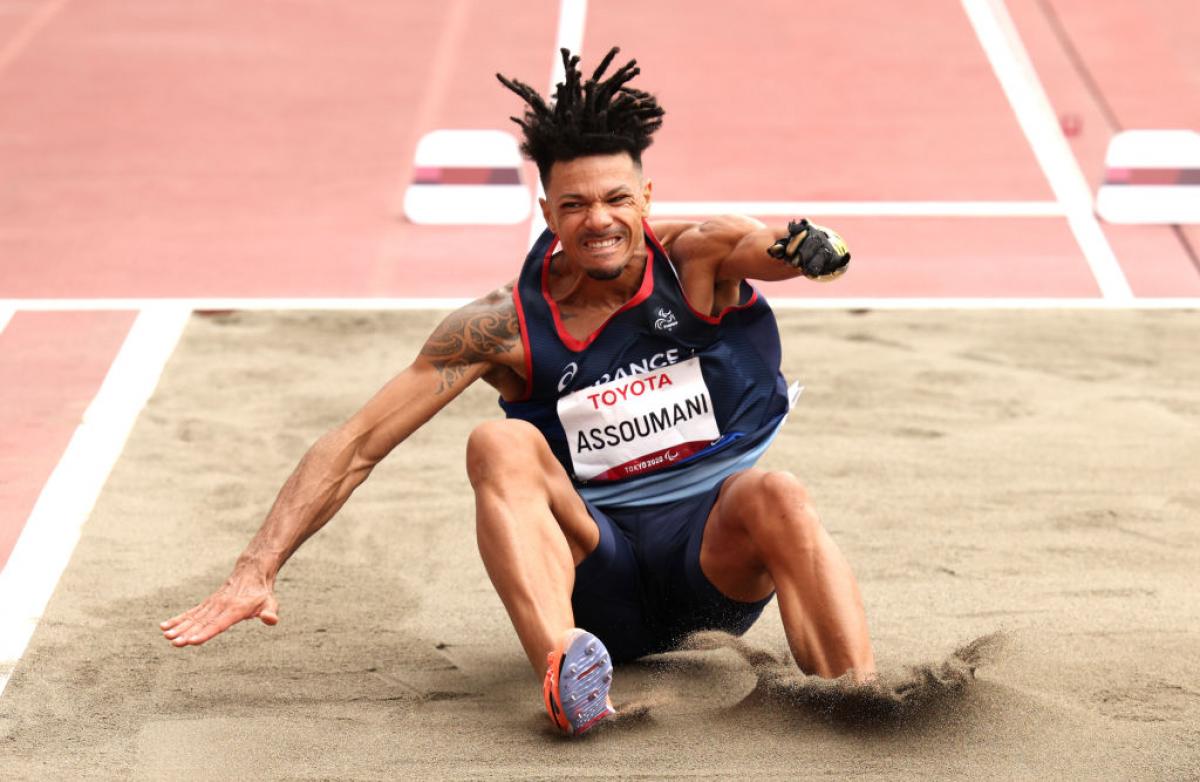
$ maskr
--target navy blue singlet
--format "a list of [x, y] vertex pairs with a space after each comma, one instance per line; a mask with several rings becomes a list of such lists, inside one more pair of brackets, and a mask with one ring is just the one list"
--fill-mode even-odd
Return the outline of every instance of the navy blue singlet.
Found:
[[764, 298], [743, 281], [740, 302], [714, 317], [695, 311], [685, 298], [675, 267], [650, 229], [644, 224], [648, 257], [643, 283], [633, 297], [592, 334], [581, 341], [569, 335], [548, 289], [550, 259], [559, 240], [549, 229], [543, 233], [528, 255], [513, 292], [526, 356], [527, 388], [524, 400], [499, 402], [507, 417], [528, 421], [541, 431], [583, 497], [601, 507], [642, 506], [677, 500], [707, 491], [733, 472], [752, 465], [774, 437], [789, 408], [789, 393], [779, 368], [781, 351], [776, 321]]

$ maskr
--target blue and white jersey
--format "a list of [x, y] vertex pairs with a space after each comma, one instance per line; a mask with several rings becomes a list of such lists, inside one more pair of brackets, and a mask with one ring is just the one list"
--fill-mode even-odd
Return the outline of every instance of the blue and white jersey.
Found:
[[558, 239], [550, 230], [545, 231], [529, 253], [513, 291], [526, 358], [527, 391], [523, 400], [499, 402], [508, 417], [525, 420], [537, 427], [584, 497], [601, 507], [640, 506], [672, 501], [707, 491], [728, 475], [753, 464], [773, 438], [789, 409], [789, 392], [780, 371], [781, 348], [775, 317], [764, 299], [744, 281], [739, 302], [714, 317], [695, 311], [685, 298], [676, 269], [648, 225], [644, 224], [648, 258], [642, 283], [634, 296], [593, 333], [578, 340], [565, 329], [557, 304], [549, 293], [549, 267]]

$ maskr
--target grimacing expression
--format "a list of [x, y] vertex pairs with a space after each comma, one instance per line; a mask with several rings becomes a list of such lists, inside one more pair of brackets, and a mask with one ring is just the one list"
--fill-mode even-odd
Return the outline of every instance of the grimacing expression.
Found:
[[646, 252], [641, 220], [648, 214], [652, 183], [644, 178], [640, 167], [628, 153], [589, 156], [554, 163], [550, 171], [546, 198], [541, 202], [546, 223], [558, 236], [563, 250], [569, 259], [593, 279], [608, 280], [617, 278], [631, 261]]

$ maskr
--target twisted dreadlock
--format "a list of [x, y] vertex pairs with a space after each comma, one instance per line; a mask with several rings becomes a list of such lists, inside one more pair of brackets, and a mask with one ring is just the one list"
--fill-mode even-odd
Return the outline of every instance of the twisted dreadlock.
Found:
[[548, 104], [537, 91], [525, 83], [496, 74], [500, 82], [523, 99], [528, 106], [523, 117], [510, 118], [522, 127], [524, 138], [520, 150], [536, 163], [543, 185], [547, 185], [551, 166], [558, 161], [567, 161], [585, 156], [627, 152], [640, 167], [642, 153], [652, 142], [652, 135], [661, 125], [664, 112], [653, 95], [625, 85], [641, 72], [633, 59], [604, 80], [600, 80], [620, 49], [613, 46], [586, 83], [577, 67], [580, 59], [563, 47], [561, 53], [565, 71], [564, 81], [557, 84], [553, 101]]

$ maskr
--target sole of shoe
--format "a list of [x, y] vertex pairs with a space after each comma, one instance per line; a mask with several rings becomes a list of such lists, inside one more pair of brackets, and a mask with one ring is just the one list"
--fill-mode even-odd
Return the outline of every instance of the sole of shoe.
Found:
[[558, 727], [569, 735], [582, 735], [604, 719], [616, 713], [609, 698], [612, 676], [611, 658], [603, 644], [595, 635], [576, 628], [565, 635], [561, 654], [551, 654], [547, 674], [545, 697], [548, 714]]

